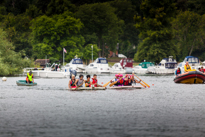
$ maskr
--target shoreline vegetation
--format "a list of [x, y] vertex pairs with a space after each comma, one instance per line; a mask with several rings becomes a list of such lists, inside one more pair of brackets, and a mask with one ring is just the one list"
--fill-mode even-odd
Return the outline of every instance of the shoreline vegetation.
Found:
[[[129, 58], [133, 58], [135, 62], [141, 62], [146, 61], [159, 63], [161, 59], [173, 56], [179, 63], [183, 60], [185, 56], [197, 56], [201, 61], [205, 61], [205, 2], [201, 0], [113, 0], [50, 0], [43, 1], [41, 0], [22, 0], [18, 1], [6, 0], [1, 0], [0, 5], [0, 75], [6, 76], [11, 75], [20, 74], [24, 67], [34, 67], [34, 60], [47, 58], [51, 60], [59, 60], [62, 65], [63, 55], [63, 47], [68, 51], [65, 54], [65, 62], [69, 62], [76, 55], [87, 63], [91, 58], [92, 50], [91, 46], [93, 46], [93, 58], [102, 57], [115, 57], [115, 54], [123, 54]], [[111, 65], [115, 63], [108, 63]]]

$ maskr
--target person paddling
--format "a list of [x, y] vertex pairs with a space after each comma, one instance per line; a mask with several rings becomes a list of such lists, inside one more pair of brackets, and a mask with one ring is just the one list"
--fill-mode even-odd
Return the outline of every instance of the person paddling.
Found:
[[87, 75], [87, 80], [85, 82], [85, 87], [91, 87], [92, 82], [90, 80], [90, 75]]
[[178, 68], [175, 72], [176, 77], [177, 76], [181, 75], [181, 70], [179, 66]]
[[98, 85], [97, 75], [95, 74], [94, 73], [92, 80], [92, 85], [94, 85], [94, 87], [103, 87], [100, 85]]
[[132, 85], [132, 83], [140, 83], [141, 81], [142, 80], [139, 81], [134, 78], [134, 75], [130, 75], [130, 80], [129, 85]]
[[119, 75], [118, 86], [124, 86], [124, 79], [122, 74]]
[[[116, 74], [115, 77], [115, 79], [111, 80], [110, 83], [112, 83], [118, 81], [119, 75], [120, 74]], [[114, 86], [118, 86], [117, 82], [116, 84], [112, 85]]]
[[68, 85], [69, 89], [74, 88], [76, 88], [76, 82], [75, 75], [72, 75], [70, 81], [69, 79], [69, 84]]
[[28, 74], [27, 72], [26, 82], [29, 83], [34, 83], [34, 79], [32, 71], [31, 70]]
[[80, 87], [83, 87], [84, 78], [83, 80], [84, 75], [83, 77], [82, 73], [79, 77], [80, 78], [76, 80], [76, 85]]

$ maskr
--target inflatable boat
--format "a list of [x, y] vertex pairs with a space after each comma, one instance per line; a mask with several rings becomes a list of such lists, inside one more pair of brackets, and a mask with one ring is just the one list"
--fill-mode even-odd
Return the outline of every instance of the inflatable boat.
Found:
[[176, 76], [176, 78], [174, 80], [175, 83], [179, 83], [190, 84], [201, 84], [205, 82], [205, 74], [201, 73], [203, 72], [197, 71], [191, 71], [186, 73], [185, 73], [178, 76]]
[[38, 84], [34, 82], [35, 83], [27, 83], [26, 80], [19, 80], [15, 82], [17, 83], [16, 84], [19, 86], [36, 86]]

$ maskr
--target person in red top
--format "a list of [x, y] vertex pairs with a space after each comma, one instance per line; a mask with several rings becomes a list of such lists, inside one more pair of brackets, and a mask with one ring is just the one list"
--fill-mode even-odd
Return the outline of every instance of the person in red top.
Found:
[[95, 74], [94, 73], [92, 80], [92, 85], [94, 85], [94, 87], [103, 87], [100, 85], [98, 85], [97, 75]]
[[124, 86], [128, 86], [129, 84], [129, 74], [126, 74], [124, 80]]
[[203, 74], [205, 72], [203, 66], [202, 66], [200, 70]]

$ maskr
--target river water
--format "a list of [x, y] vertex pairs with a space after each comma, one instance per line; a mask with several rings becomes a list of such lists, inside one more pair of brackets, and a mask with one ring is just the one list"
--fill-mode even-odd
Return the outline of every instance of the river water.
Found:
[[[130, 90], [112, 90], [108, 89], [104, 91], [71, 91], [67, 90], [68, 79], [34, 79], [39, 84], [34, 87], [21, 87], [16, 85], [16, 81], [25, 78], [21, 77], [9, 77], [6, 82], [0, 81], [0, 137], [70, 137], [125, 137], [148, 136], [153, 137], [158, 136], [189, 137], [205, 136], [205, 93], [204, 91], [205, 85], [191, 85], [175, 84], [173, 81], [173, 76], [141, 76], [139, 77], [152, 86], [151, 88]], [[99, 83], [105, 83], [114, 77], [112, 76], [107, 76], [98, 76]]]

